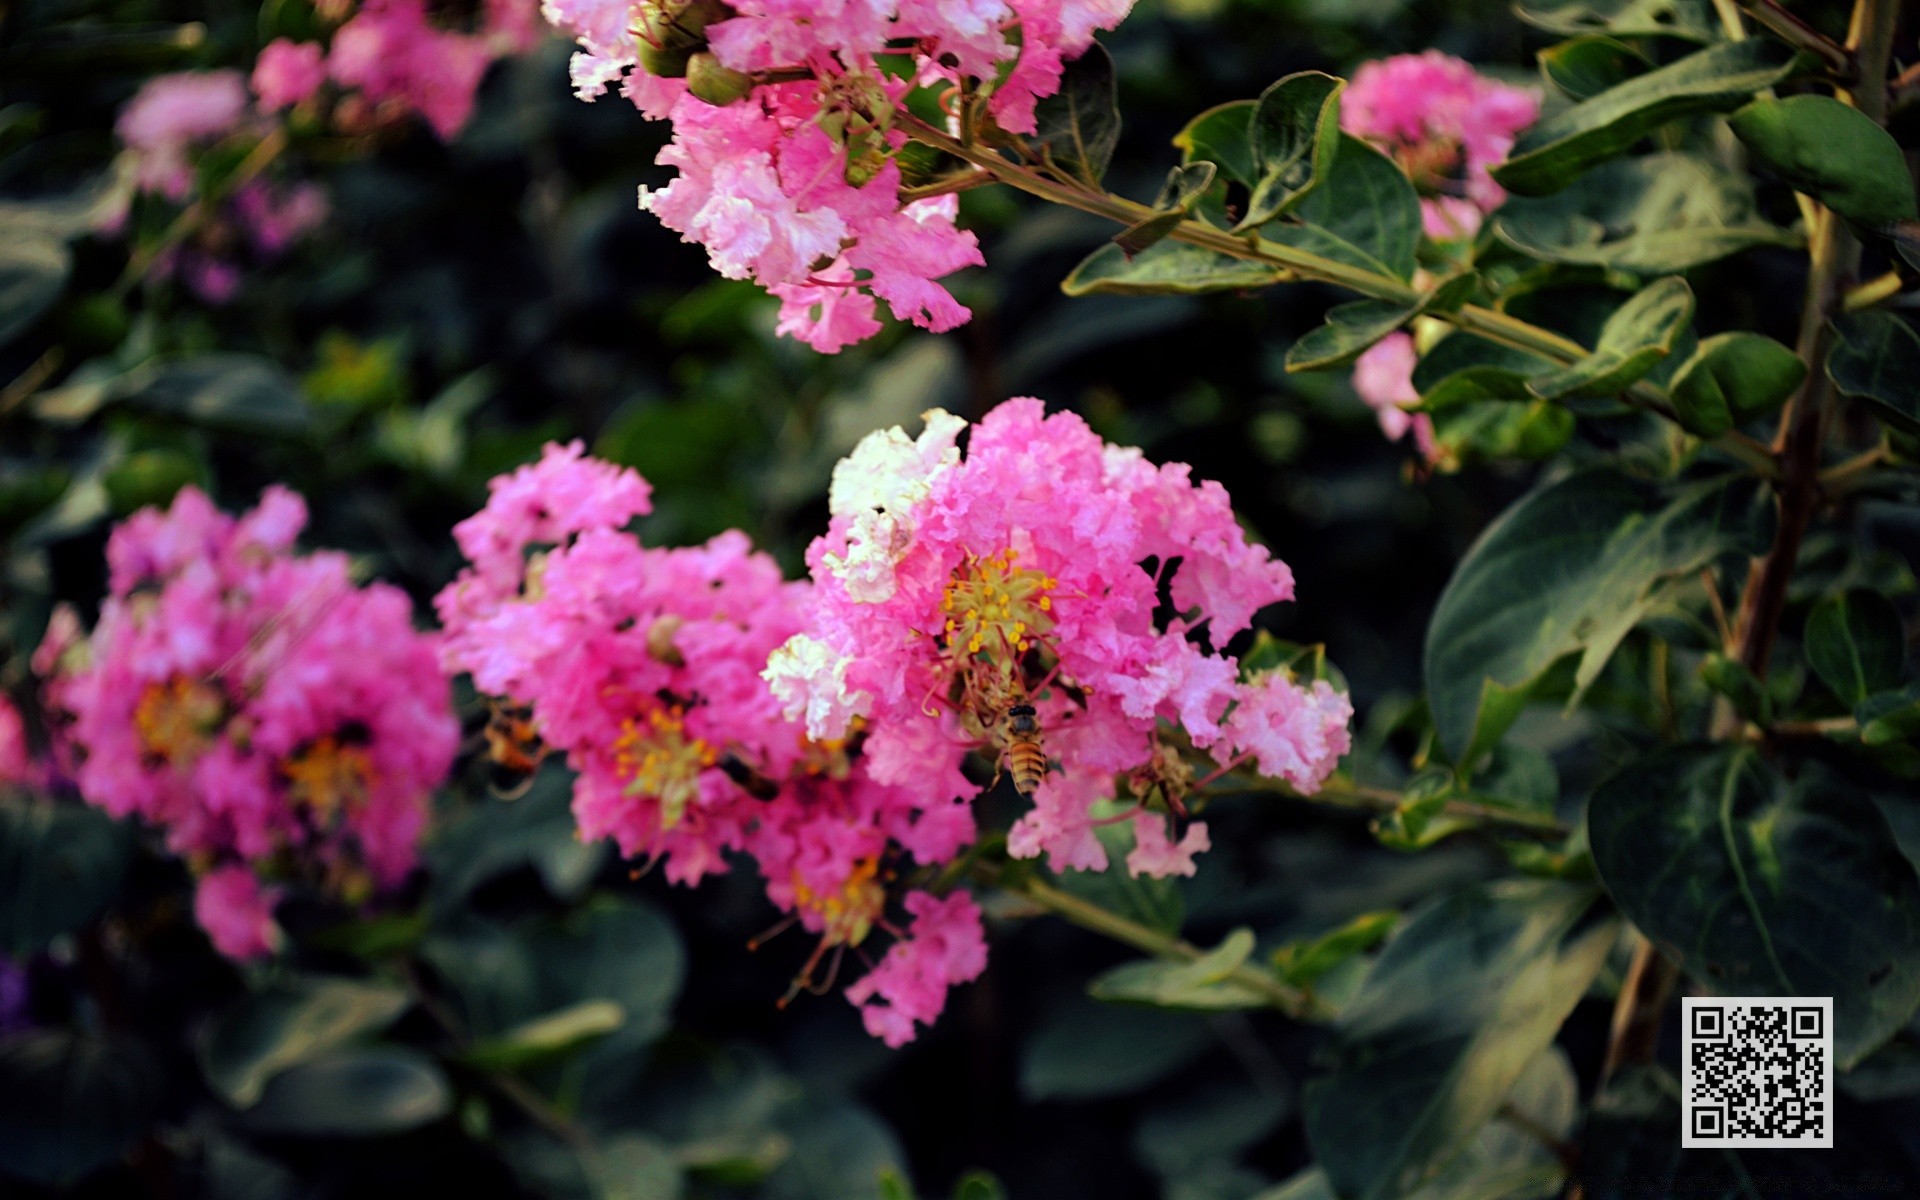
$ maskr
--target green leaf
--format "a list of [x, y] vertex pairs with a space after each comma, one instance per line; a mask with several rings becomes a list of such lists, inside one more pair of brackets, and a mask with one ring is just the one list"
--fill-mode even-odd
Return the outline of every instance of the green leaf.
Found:
[[1401, 916], [1398, 912], [1389, 910], [1362, 914], [1343, 925], [1316, 938], [1287, 943], [1275, 951], [1272, 961], [1281, 978], [1290, 985], [1307, 986], [1343, 962], [1378, 945], [1397, 927]]
[[1212, 1040], [1205, 1023], [1193, 1015], [1132, 1006], [1094, 1004], [1077, 1000], [1053, 1012], [1022, 1049], [1020, 1075], [1021, 1092], [1030, 1100], [1061, 1099], [1091, 1099], [1129, 1094], [1147, 1087], [1198, 1057]]
[[1284, 367], [1290, 372], [1325, 369], [1347, 364], [1415, 315], [1420, 308], [1383, 300], [1360, 300], [1339, 305], [1328, 311], [1326, 323], [1303, 336], [1288, 349]]
[[1640, 37], [1663, 36], [1698, 42], [1714, 41], [1719, 34], [1704, 0], [1573, 0], [1561, 3], [1519, 4], [1515, 11], [1522, 21], [1551, 33], [1566, 36], [1594, 33], [1609, 33], [1617, 37]]
[[1694, 309], [1694, 296], [1683, 278], [1669, 275], [1643, 288], [1608, 317], [1592, 352], [1578, 362], [1528, 380], [1528, 389], [1545, 400], [1613, 395], [1639, 380], [1671, 354], [1677, 340], [1687, 331]]
[[1215, 163], [1224, 178], [1251, 188], [1254, 184], [1256, 169], [1250, 137], [1250, 128], [1257, 101], [1243, 100], [1220, 105], [1203, 112], [1191, 121], [1172, 139], [1175, 146], [1182, 151], [1183, 161], [1189, 164], [1205, 161]]
[[1799, 246], [1801, 236], [1767, 222], [1759, 213], [1749, 179], [1704, 158], [1679, 152], [1663, 152], [1603, 163], [1588, 174], [1580, 186], [1542, 197], [1513, 196], [1492, 221], [1495, 234], [1515, 249], [1544, 261], [1608, 267], [1643, 274], [1680, 272], [1754, 246]]
[[1763, 97], [1730, 116], [1730, 127], [1759, 162], [1775, 172], [1796, 191], [1809, 195], [1838, 213], [1871, 229], [1919, 217], [1913, 185], [1901, 147], [1881, 125], [1851, 106], [1829, 96], [1806, 94], [1777, 99]]
[[1540, 51], [1537, 56], [1543, 76], [1552, 84], [1577, 102], [1588, 99], [1643, 73], [1653, 65], [1650, 59], [1636, 49], [1611, 37], [1596, 35], [1575, 38]]
[[1520, 195], [1541, 195], [1558, 190], [1595, 165], [1624, 153], [1643, 137], [1671, 121], [1693, 113], [1730, 110], [1746, 102], [1754, 93], [1781, 83], [1795, 74], [1797, 60], [1791, 52], [1765, 37], [1714, 45], [1623, 83], [1544, 120], [1520, 136], [1506, 162], [1492, 169], [1496, 182]]
[[1122, 120], [1117, 107], [1115, 78], [1112, 59], [1097, 41], [1080, 57], [1066, 64], [1058, 92], [1039, 101], [1035, 109], [1036, 130], [1031, 145], [1035, 155], [1095, 186], [1100, 183], [1118, 140]]
[[957, 1182], [953, 1195], [953, 1200], [1008, 1200], [1005, 1190], [996, 1177], [984, 1171], [974, 1171], [966, 1174]]
[[1698, 983], [1717, 995], [1833, 996], [1837, 1065], [1848, 1068], [1897, 1031], [1920, 1005], [1920, 883], [1877, 806], [1849, 784], [1814, 764], [1804, 764], [1796, 780], [1786, 781], [1751, 748], [1690, 746], [1660, 749], [1635, 760], [1596, 789], [1589, 804], [1588, 825], [1595, 866], [1623, 912]]
[[1711, 652], [1703, 657], [1700, 670], [1702, 680], [1714, 692], [1728, 699], [1742, 718], [1762, 726], [1771, 725], [1773, 718], [1772, 700], [1758, 676], [1743, 663], [1720, 652]]
[[1837, 316], [1832, 323], [1835, 339], [1827, 360], [1826, 370], [1839, 392], [1866, 403], [1880, 420], [1895, 430], [1920, 437], [1920, 337], [1902, 318], [1883, 310], [1871, 310]]
[[296, 380], [275, 362], [262, 356], [236, 353], [218, 353], [163, 364], [145, 387], [128, 399], [133, 403], [209, 426], [237, 431], [286, 436], [302, 432], [311, 425], [311, 415]]
[[1663, 490], [1611, 471], [1589, 471], [1537, 490], [1509, 509], [1470, 548], [1439, 600], [1427, 634], [1424, 670], [1438, 741], [1458, 764], [1469, 764], [1495, 743], [1526, 702], [1527, 692], [1559, 659], [1580, 653], [1576, 682], [1580, 690], [1593, 680], [1619, 643], [1660, 601], [1667, 580], [1686, 580], [1723, 552], [1759, 553], [1765, 546], [1765, 511], [1750, 486], [1722, 479]]
[[1179, 934], [1186, 910], [1176, 879], [1135, 876], [1123, 862], [1133, 847], [1130, 824], [1096, 826], [1095, 833], [1108, 856], [1108, 867], [1099, 871], [1065, 870], [1055, 876], [1059, 887], [1097, 905], [1167, 935]]
[[1261, 227], [1262, 237], [1362, 268], [1411, 281], [1422, 225], [1419, 198], [1409, 178], [1391, 159], [1361, 140], [1342, 133], [1331, 170], [1284, 219]]
[[1547, 1047], [1606, 959], [1619, 931], [1614, 921], [1596, 915], [1595, 891], [1554, 881], [1527, 880], [1482, 884], [1424, 904], [1382, 953], [1359, 993], [1343, 1010], [1336, 1024], [1333, 1070], [1308, 1085], [1304, 1098], [1307, 1134], [1318, 1162], [1339, 1194], [1364, 1200], [1407, 1194], [1429, 1178], [1475, 1137], [1539, 1054]]
[[1248, 128], [1254, 168], [1251, 198], [1241, 228], [1253, 228], [1291, 209], [1328, 176], [1339, 146], [1339, 97], [1346, 81], [1315, 70], [1288, 75], [1267, 88], [1258, 101]]
[[159, 1116], [163, 1099], [163, 1078], [157, 1064], [140, 1044], [126, 1039], [47, 1029], [18, 1033], [0, 1039], [0, 1174], [55, 1188], [67, 1187], [117, 1160], [141, 1138]]
[[40, 231], [23, 228], [21, 223], [0, 212], [0, 346], [31, 327], [61, 297], [71, 270], [71, 256], [64, 240]]
[[620, 1028], [625, 1021], [625, 1013], [620, 1005], [610, 1000], [600, 999], [581, 1002], [524, 1023], [497, 1036], [478, 1040], [461, 1056], [467, 1063], [485, 1070], [517, 1071], [561, 1057]]
[[1901, 615], [1890, 599], [1871, 589], [1852, 589], [1840, 594], [1827, 596], [1815, 604], [1808, 617], [1804, 645], [1806, 660], [1825, 685], [1851, 707], [1863, 703], [1869, 696], [1895, 688], [1899, 684], [1904, 666], [1906, 639]]
[[1225, 1010], [1264, 1007], [1268, 1002], [1262, 994], [1227, 979], [1231, 972], [1246, 962], [1254, 947], [1254, 937], [1250, 929], [1236, 929], [1216, 948], [1190, 964], [1148, 960], [1120, 965], [1095, 978], [1088, 992], [1099, 1000], [1174, 1009]]
[[677, 1200], [683, 1194], [684, 1182], [680, 1167], [672, 1150], [654, 1138], [630, 1134], [611, 1139], [601, 1144], [592, 1159], [591, 1174], [595, 1200]]
[[131, 453], [105, 472], [102, 481], [115, 514], [124, 516], [146, 507], [165, 507], [180, 489], [190, 484], [206, 484], [201, 462], [192, 455], [172, 448], [155, 448]]
[[1855, 718], [1860, 727], [1861, 740], [1867, 746], [1880, 746], [1920, 736], [1920, 684], [1914, 684], [1868, 697], [1855, 707]]
[[1272, 1134], [1288, 1116], [1292, 1107], [1288, 1091], [1272, 1083], [1262, 1086], [1249, 1082], [1211, 1082], [1168, 1096], [1157, 1094], [1136, 1128], [1132, 1142], [1137, 1157], [1165, 1179], [1174, 1181], [1204, 1172], [1213, 1165], [1234, 1160]]
[[1217, 171], [1216, 165], [1210, 162], [1198, 162], [1172, 168], [1154, 204], [1155, 213], [1122, 231], [1112, 239], [1130, 258], [1162, 240], [1187, 219], [1193, 207], [1212, 185]]
[[1074, 268], [1061, 285], [1063, 293], [1075, 297], [1093, 294], [1134, 295], [1190, 295], [1261, 288], [1280, 281], [1284, 271], [1270, 264], [1241, 259], [1181, 242], [1162, 240], [1129, 258], [1122, 247], [1111, 243], [1101, 246]]
[[383, 1136], [409, 1131], [444, 1118], [452, 1111], [453, 1091], [443, 1072], [431, 1059], [417, 1051], [399, 1046], [380, 1046], [340, 1051], [296, 1065], [269, 1080], [258, 1102], [243, 1117], [245, 1128], [263, 1134], [309, 1137], [362, 1138]]
[[1776, 410], [1799, 388], [1806, 375], [1806, 365], [1790, 349], [1760, 334], [1737, 332], [1706, 338], [1675, 374], [1669, 386], [1669, 396], [1683, 426], [1699, 436], [1711, 438], [1753, 418]]
[[385, 1028], [410, 1006], [411, 1000], [404, 988], [375, 981], [323, 976], [297, 976], [247, 996], [211, 1020], [196, 1045], [202, 1070], [212, 1088], [234, 1107], [246, 1108], [258, 1101], [270, 1078], [287, 1068], [334, 1051], [366, 1035]]
[[134, 847], [133, 830], [96, 809], [80, 805], [34, 801], [0, 796], [0, 953], [20, 958], [41, 951], [51, 939], [85, 926], [109, 906], [117, 896]]
[[1443, 460], [1458, 462], [1511, 459], [1540, 460], [1558, 453], [1570, 440], [1576, 423], [1570, 410], [1552, 401], [1532, 399], [1526, 402], [1510, 404], [1484, 404], [1437, 413], [1434, 417], [1434, 436]]
[[464, 816], [437, 824], [426, 852], [432, 875], [435, 908], [450, 911], [479, 886], [507, 872], [531, 866], [555, 896], [564, 900], [577, 899], [606, 859], [606, 842], [582, 843], [571, 812], [572, 776], [556, 761], [543, 766], [525, 794], [511, 800], [488, 797], [478, 801]]

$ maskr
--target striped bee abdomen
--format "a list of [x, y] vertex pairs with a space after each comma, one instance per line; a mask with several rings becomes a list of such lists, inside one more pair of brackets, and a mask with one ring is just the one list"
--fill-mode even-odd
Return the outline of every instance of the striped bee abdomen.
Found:
[[1033, 705], [1022, 703], [1011, 706], [1008, 711], [1005, 734], [1005, 765], [1017, 791], [1024, 796], [1032, 796], [1047, 772], [1048, 762], [1042, 743], [1040, 726]]

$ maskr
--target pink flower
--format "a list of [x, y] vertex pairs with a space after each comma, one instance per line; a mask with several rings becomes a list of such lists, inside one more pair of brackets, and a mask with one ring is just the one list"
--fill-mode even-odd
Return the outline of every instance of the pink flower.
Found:
[[859, 1007], [868, 1032], [896, 1048], [913, 1039], [917, 1025], [931, 1025], [943, 1011], [947, 992], [955, 985], [975, 979], [985, 969], [986, 953], [979, 909], [968, 894], [958, 891], [941, 900], [926, 892], [909, 893], [904, 905], [914, 918], [903, 939], [896, 941], [877, 967], [847, 989], [847, 998]]
[[267, 112], [276, 112], [304, 102], [318, 90], [326, 79], [325, 50], [319, 43], [298, 43], [286, 38], [279, 38], [264, 47], [256, 61], [250, 82], [261, 109]]
[[1127, 859], [1129, 871], [1136, 876], [1163, 878], [1177, 875], [1191, 877], [1198, 871], [1193, 856], [1210, 848], [1210, 838], [1205, 822], [1190, 822], [1177, 843], [1169, 838], [1168, 819], [1160, 814], [1142, 811], [1134, 821], [1135, 847]]
[[1431, 419], [1428, 414], [1408, 411], [1409, 406], [1419, 404], [1420, 396], [1413, 383], [1413, 373], [1418, 361], [1418, 354], [1412, 335], [1404, 331], [1396, 331], [1367, 349], [1353, 364], [1352, 385], [1362, 400], [1376, 412], [1382, 431], [1389, 440], [1398, 441], [1411, 430], [1422, 458], [1431, 463], [1437, 459], [1438, 451]]
[[327, 61], [328, 75], [341, 87], [358, 90], [374, 105], [392, 104], [402, 111], [418, 112], [444, 141], [452, 138], [469, 120], [480, 81], [495, 55], [486, 38], [438, 28], [429, 23], [423, 0], [367, 0], [356, 14], [335, 33]]
[[185, 201], [193, 186], [193, 170], [188, 153], [222, 139], [246, 125], [249, 107], [245, 78], [236, 70], [164, 74], [147, 80], [118, 116], [115, 130], [135, 162], [134, 179], [139, 190], [157, 193], [174, 202]]
[[1539, 99], [1534, 91], [1500, 84], [1477, 74], [1468, 63], [1433, 49], [1420, 54], [1396, 56], [1362, 64], [1341, 98], [1341, 125], [1345, 131], [1377, 143], [1402, 164], [1428, 198], [1422, 202], [1427, 235], [1443, 240], [1470, 236], [1477, 231], [1482, 214], [1498, 209], [1506, 194], [1490, 176], [1490, 166], [1504, 160], [1518, 133], [1538, 119]]
[[307, 183], [281, 188], [255, 181], [239, 189], [232, 198], [233, 213], [258, 255], [264, 259], [276, 258], [326, 219], [328, 208], [325, 192], [316, 184]]
[[1353, 712], [1350, 700], [1323, 679], [1303, 688], [1284, 672], [1273, 671], [1241, 688], [1225, 724], [1224, 740], [1233, 755], [1252, 755], [1263, 775], [1284, 779], [1301, 792], [1310, 794], [1322, 785], [1351, 746], [1350, 724]]
[[37, 659], [55, 670], [48, 695], [82, 756], [75, 774], [83, 797], [116, 817], [137, 816], [161, 830], [176, 853], [250, 872], [243, 864], [290, 863], [294, 872], [353, 903], [375, 888], [395, 886], [412, 868], [431, 793], [450, 768], [460, 734], [431, 641], [414, 631], [410, 599], [389, 585], [355, 586], [344, 554], [293, 555], [290, 544], [306, 520], [304, 503], [284, 489], [269, 489], [258, 508], [238, 519], [221, 514], [198, 489], [186, 488], [167, 512], [146, 509], [123, 522], [108, 540], [110, 591], [83, 655], [69, 645], [53, 652], [52, 639], [72, 639], [58, 624]]
[[0, 693], [0, 786], [29, 784], [33, 779], [32, 761], [24, 723], [18, 710], [10, 699]]
[[277, 951], [285, 938], [274, 918], [274, 908], [280, 897], [279, 889], [263, 888], [252, 868], [237, 865], [219, 868], [203, 876], [197, 884], [194, 901], [195, 918], [223, 956], [239, 961], [264, 957]]

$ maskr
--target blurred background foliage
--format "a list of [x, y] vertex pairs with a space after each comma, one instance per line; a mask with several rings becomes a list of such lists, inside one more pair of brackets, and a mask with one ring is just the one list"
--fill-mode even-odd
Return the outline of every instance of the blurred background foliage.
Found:
[[[1245, 520], [1298, 574], [1300, 601], [1266, 617], [1278, 636], [1325, 643], [1362, 712], [1355, 773], [1385, 786], [1403, 783], [1427, 615], [1466, 543], [1536, 475], [1531, 464], [1491, 464], [1409, 486], [1406, 460], [1337, 375], [1287, 376], [1283, 356], [1332, 296], [1307, 286], [1242, 297], [1065, 298], [1058, 280], [1112, 229], [996, 190], [963, 197], [990, 264], [952, 281], [976, 319], [949, 337], [900, 328], [832, 358], [772, 335], [773, 303], [749, 285], [716, 280], [703, 256], [634, 206], [665, 133], [616, 99], [572, 100], [559, 41], [493, 69], [473, 123], [449, 145], [414, 125], [368, 144], [315, 142], [302, 169], [328, 186], [332, 218], [280, 264], [248, 275], [235, 303], [210, 308], [173, 283], [124, 279], [125, 242], [86, 234], [84, 209], [112, 162], [114, 113], [153, 72], [244, 62], [295, 1], [13, 0], [0, 6], [0, 322], [45, 276], [11, 251], [54, 227], [72, 259], [53, 300], [0, 348], [0, 532], [6, 540], [6, 684], [14, 687], [53, 602], [98, 603], [108, 523], [195, 481], [232, 510], [282, 480], [313, 504], [310, 543], [344, 547], [424, 601], [454, 572], [449, 526], [481, 503], [487, 479], [561, 438], [642, 470], [657, 488], [647, 540], [685, 543], [739, 525], [793, 568], [823, 523], [830, 465], [864, 434], [940, 405], [971, 417], [1010, 394], [1079, 410], [1106, 436], [1225, 483]], [[795, 937], [745, 951], [772, 914], [746, 873], [680, 890], [574, 840], [564, 772], [550, 764], [523, 798], [495, 799], [477, 767], [446, 790], [422, 879], [379, 917], [283, 913], [300, 954], [244, 975], [212, 954], [181, 904], [183, 869], [87, 809], [0, 809], [0, 915], [32, 998], [0, 1045], [0, 1159], [9, 1195], [741, 1197], [835, 1200], [872, 1196], [1247, 1200], [1307, 1165], [1298, 1096], [1326, 1036], [1310, 1027], [1238, 1012], [1166, 1012], [1090, 1000], [1086, 983], [1131, 955], [1111, 942], [999, 903], [991, 966], [915, 1044], [896, 1053], [869, 1039], [837, 995], [774, 1006], [809, 947]], [[1547, 38], [1490, 0], [1145, 0], [1111, 37], [1126, 122], [1109, 187], [1150, 196], [1169, 163], [1168, 138], [1204, 107], [1254, 95], [1280, 74], [1435, 46], [1521, 79]], [[1359, 818], [1264, 797], [1223, 799], [1210, 814], [1216, 848], [1192, 881], [1068, 880], [1116, 910], [1205, 946], [1246, 925], [1267, 945], [1314, 937], [1356, 921], [1364, 945], [1413, 900], [1505, 869], [1487, 844], [1459, 840], [1412, 858], [1382, 847]], [[1493, 1128], [1473, 1151], [1522, 1170], [1439, 1195], [1538, 1195], [1573, 1114], [1574, 1062], [1591, 1086], [1618, 961], [1521, 1085], [1546, 1137]], [[1788, 337], [1794, 316], [1758, 308], [1796, 288], [1794, 256], [1759, 251], [1719, 284], [1727, 323]], [[1601, 714], [1523, 724], [1518, 740], [1534, 779], [1595, 777]], [[1897, 1179], [1919, 1151], [1910, 1103], [1841, 1120]], [[1912, 538], [1911, 512], [1883, 514], [1893, 543]]]

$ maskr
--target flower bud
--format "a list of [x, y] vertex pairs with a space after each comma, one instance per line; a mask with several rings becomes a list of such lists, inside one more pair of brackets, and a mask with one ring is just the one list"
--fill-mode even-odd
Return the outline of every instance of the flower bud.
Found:
[[683, 49], [666, 49], [653, 46], [643, 39], [638, 45], [638, 60], [641, 67], [653, 75], [665, 78], [680, 78], [686, 75], [691, 55], [690, 51]]
[[695, 96], [711, 105], [724, 106], [733, 103], [749, 95], [754, 85], [750, 75], [724, 67], [710, 51], [703, 51], [693, 55], [688, 64], [686, 74], [689, 91]]

